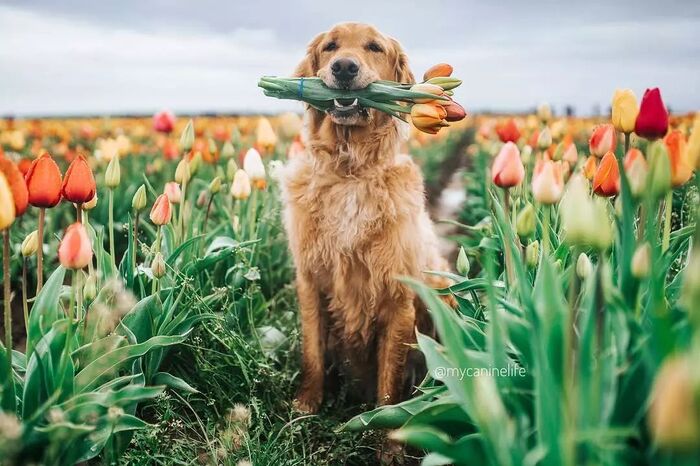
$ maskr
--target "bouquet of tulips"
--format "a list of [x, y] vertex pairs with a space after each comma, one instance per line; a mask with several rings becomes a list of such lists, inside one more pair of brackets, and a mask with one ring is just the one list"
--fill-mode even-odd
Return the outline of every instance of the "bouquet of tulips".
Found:
[[264, 90], [265, 95], [282, 99], [300, 100], [323, 112], [338, 108], [358, 105], [363, 108], [374, 108], [400, 119], [406, 122], [406, 114], [411, 114], [411, 121], [416, 128], [426, 133], [435, 134], [443, 127], [449, 126], [449, 122], [461, 121], [466, 115], [464, 108], [452, 99], [453, 89], [462, 84], [461, 80], [451, 77], [453, 69], [449, 64], [439, 64], [432, 67], [425, 73], [423, 82], [416, 84], [401, 83], [383, 80], [372, 83], [362, 89], [333, 89], [326, 86], [321, 78], [300, 78], [262, 77], [257, 85]]

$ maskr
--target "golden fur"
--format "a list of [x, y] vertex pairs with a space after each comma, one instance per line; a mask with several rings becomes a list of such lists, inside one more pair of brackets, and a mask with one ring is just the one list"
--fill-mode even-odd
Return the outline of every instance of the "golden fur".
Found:
[[[285, 207], [285, 223], [296, 268], [296, 280], [302, 327], [302, 381], [295, 402], [298, 410], [315, 413], [322, 400], [327, 351], [344, 361], [355, 377], [376, 386], [376, 397], [379, 404], [396, 402], [400, 399], [409, 344], [415, 342], [415, 328], [419, 321], [427, 321], [424, 310], [409, 287], [396, 279], [402, 275], [433, 280], [435, 286], [445, 286], [433, 276], [423, 275], [424, 270], [446, 270], [445, 262], [440, 256], [432, 223], [426, 211], [423, 180], [419, 169], [409, 156], [401, 154], [403, 123], [374, 110], [350, 124], [337, 124], [332, 116], [307, 108], [307, 153], [289, 161], [281, 174]], [[406, 58], [398, 42], [383, 35], [370, 26], [346, 22], [315, 38], [297, 71], [297, 76], [327, 76], [328, 65], [338, 56], [350, 56], [361, 62], [358, 79], [384, 79], [413, 82]], [[379, 44], [383, 52], [367, 51], [368, 40]], [[338, 45], [336, 49], [324, 52], [324, 44], [332, 40]]]

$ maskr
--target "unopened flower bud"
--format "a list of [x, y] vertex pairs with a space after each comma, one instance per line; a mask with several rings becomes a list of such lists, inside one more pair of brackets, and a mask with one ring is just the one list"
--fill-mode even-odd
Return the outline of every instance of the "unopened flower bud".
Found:
[[208, 188], [210, 193], [215, 194], [219, 192], [221, 188], [222, 180], [221, 182], [221, 177], [217, 176], [215, 177], [214, 177], [210, 183]]
[[105, 184], [107, 187], [112, 189], [118, 187], [120, 183], [120, 165], [118, 156], [114, 156], [109, 162], [106, 169], [105, 174]]
[[89, 300], [93, 300], [97, 293], [97, 280], [95, 275], [89, 275], [87, 279], [83, 288], [83, 295], [85, 299]]
[[218, 150], [218, 148], [214, 139], [210, 138], [208, 140], [208, 149], [210, 154], [216, 154]]
[[155, 278], [159, 279], [165, 275], [166, 271], [166, 265], [162, 253], [157, 252], [154, 257], [151, 266], [151, 270]]
[[225, 159], [227, 159], [231, 158], [235, 156], [235, 150], [233, 145], [230, 141], [226, 141], [223, 146], [221, 152], [221, 157]]
[[147, 201], [146, 187], [142, 184], [137, 190], [132, 198], [132, 208], [137, 212], [142, 210], [146, 207]]
[[552, 136], [549, 127], [545, 127], [539, 134], [537, 141], [537, 145], [540, 150], [544, 150], [550, 147], [552, 143]]
[[517, 233], [520, 238], [525, 238], [530, 237], [534, 233], [536, 225], [535, 212], [534, 206], [530, 203], [527, 203], [523, 209], [518, 213], [516, 221], [516, 229]]
[[182, 159], [178, 164], [176, 169], [174, 178], [177, 183], [182, 184], [187, 183], [191, 177], [190, 166], [189, 162], [185, 159]]
[[456, 268], [459, 273], [467, 278], [470, 268], [470, 264], [466, 252], [463, 247], [460, 247], [456, 264]]
[[456, 78], [450, 77], [434, 77], [426, 81], [428, 83], [437, 85], [441, 87], [445, 90], [450, 90], [455, 88], [462, 84], [462, 81]]
[[183, 130], [181, 134], [180, 140], [180, 144], [179, 144], [183, 151], [188, 152], [193, 147], [195, 137], [193, 121], [190, 119]]
[[593, 267], [589, 257], [585, 253], [581, 253], [577, 259], [576, 268], [576, 272], [579, 278], [583, 280], [590, 276], [592, 271]]
[[233, 181], [236, 171], [238, 170], [238, 166], [236, 162], [232, 157], [227, 163], [226, 172], [226, 176], [229, 181]]
[[24, 257], [28, 257], [33, 255], [37, 252], [38, 246], [38, 234], [36, 230], [34, 230], [26, 236], [22, 243], [21, 248], [21, 252]]
[[661, 141], [656, 141], [650, 145], [649, 151], [649, 166], [650, 164], [649, 174], [648, 189], [651, 194], [657, 198], [663, 197], [671, 188], [671, 170], [670, 161], [665, 144]]
[[530, 267], [536, 267], [538, 262], [539, 256], [539, 241], [533, 241], [527, 245], [526, 250], [526, 264]]

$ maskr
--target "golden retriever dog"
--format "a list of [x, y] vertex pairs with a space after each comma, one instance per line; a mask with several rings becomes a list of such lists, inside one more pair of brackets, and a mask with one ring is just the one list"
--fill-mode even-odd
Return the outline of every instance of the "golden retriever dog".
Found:
[[[306, 113], [307, 153], [291, 159], [281, 172], [285, 224], [296, 269], [296, 284], [300, 309], [302, 337], [302, 379], [295, 401], [297, 410], [309, 413], [317, 412], [323, 398], [325, 372], [331, 358], [350, 370], [351, 376], [373, 391], [379, 404], [396, 403], [405, 393], [405, 367], [410, 344], [415, 343], [415, 328], [422, 329], [429, 320], [425, 309], [409, 286], [396, 278], [404, 276], [431, 281], [432, 286], [446, 286], [436, 275], [423, 275], [428, 270], [446, 270], [446, 262], [439, 256], [437, 238], [425, 207], [424, 185], [420, 170], [410, 157], [400, 152], [407, 131], [406, 124], [381, 112], [359, 107], [356, 102], [336, 102], [333, 109], [324, 113], [309, 107]], [[320, 77], [329, 88], [360, 89], [377, 80], [389, 80], [412, 83], [414, 79], [400, 44], [368, 25], [345, 22], [314, 38], [295, 74], [300, 77]]]

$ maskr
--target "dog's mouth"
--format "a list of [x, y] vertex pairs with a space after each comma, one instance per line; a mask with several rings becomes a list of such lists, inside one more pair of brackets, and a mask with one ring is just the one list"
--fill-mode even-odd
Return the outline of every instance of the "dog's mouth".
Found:
[[357, 98], [353, 99], [334, 99], [332, 108], [327, 111], [334, 123], [342, 125], [355, 125], [369, 117], [369, 111], [365, 108], [360, 106]]

